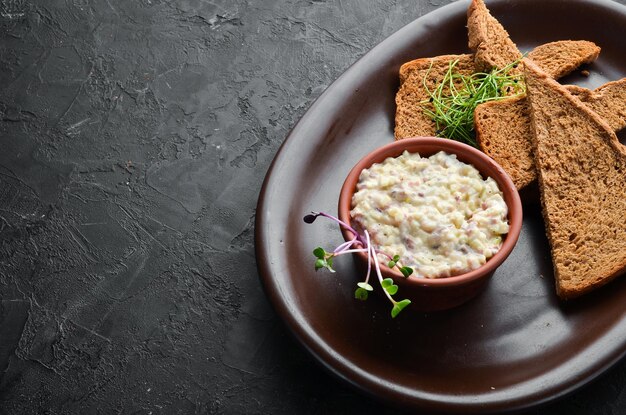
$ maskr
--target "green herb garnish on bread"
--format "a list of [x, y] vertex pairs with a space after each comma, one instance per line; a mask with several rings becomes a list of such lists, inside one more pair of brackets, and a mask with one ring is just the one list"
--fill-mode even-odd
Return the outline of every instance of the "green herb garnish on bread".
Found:
[[[469, 75], [458, 73], [456, 69], [457, 61], [449, 62], [449, 67], [443, 78], [434, 89], [430, 89], [427, 82], [424, 82], [424, 87], [429, 98], [419, 102], [423, 112], [435, 122], [437, 136], [456, 140], [477, 147], [474, 132], [474, 111], [479, 104], [501, 100], [510, 95], [515, 96], [524, 93], [524, 84], [520, 74], [514, 75], [509, 74], [518, 66], [518, 60], [501, 69], [494, 69], [487, 73], [475, 72]], [[429, 78], [428, 73], [425, 79]]]

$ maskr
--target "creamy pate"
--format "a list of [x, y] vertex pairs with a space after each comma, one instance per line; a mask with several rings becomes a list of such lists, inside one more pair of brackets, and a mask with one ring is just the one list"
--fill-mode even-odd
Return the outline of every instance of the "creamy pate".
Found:
[[457, 159], [455, 155], [439, 152], [427, 158], [406, 151], [398, 157], [391, 157], [362, 171], [352, 201], [351, 217], [358, 227], [368, 230], [374, 246], [380, 251], [392, 256], [399, 255], [402, 265], [413, 267], [415, 275], [427, 278], [437, 278], [458, 275], [477, 268], [483, 264], [498, 251], [502, 244], [502, 237], [509, 229], [507, 218], [508, 209], [497, 183], [491, 178], [483, 179], [476, 168]]

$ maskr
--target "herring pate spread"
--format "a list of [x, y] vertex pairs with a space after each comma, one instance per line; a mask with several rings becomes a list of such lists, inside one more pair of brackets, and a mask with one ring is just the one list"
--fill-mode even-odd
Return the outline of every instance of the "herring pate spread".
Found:
[[419, 154], [405, 152], [398, 157], [389, 158], [362, 171], [352, 201], [351, 217], [358, 227], [368, 230], [373, 244], [377, 249], [390, 255], [399, 255], [402, 265], [412, 267], [418, 277], [437, 278], [458, 275], [480, 267], [499, 250], [502, 244], [502, 235], [508, 233], [507, 206], [495, 180], [491, 178], [483, 179], [475, 167], [457, 160], [456, 156], [441, 152], [424, 159]]

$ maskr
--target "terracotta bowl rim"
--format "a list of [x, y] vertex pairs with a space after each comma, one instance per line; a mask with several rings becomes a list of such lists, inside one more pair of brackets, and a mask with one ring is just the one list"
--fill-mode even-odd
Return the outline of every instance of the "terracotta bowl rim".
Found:
[[[449, 139], [433, 137], [413, 137], [392, 142], [376, 149], [367, 154], [351, 169], [342, 186], [339, 199], [339, 219], [351, 226], [350, 210], [352, 197], [361, 171], [376, 162], [380, 162], [388, 157], [398, 156], [405, 150], [412, 152], [419, 152], [419, 147], [437, 147], [438, 149], [428, 155], [434, 154], [439, 151], [444, 151], [450, 154], [455, 154], [462, 160], [465, 154], [475, 158], [479, 161], [468, 163], [473, 165], [485, 176], [485, 170], [489, 170], [489, 176], [495, 180], [503, 194], [508, 207], [509, 230], [499, 251], [480, 267], [469, 272], [455, 276], [434, 279], [426, 278], [405, 277], [398, 271], [392, 270], [384, 264], [380, 263], [382, 275], [416, 286], [425, 286], [440, 287], [462, 285], [491, 275], [511, 253], [517, 242], [521, 231], [523, 214], [521, 200], [517, 189], [512, 180], [502, 167], [484, 153], [469, 145]], [[342, 233], [346, 241], [352, 239], [352, 232], [342, 228]], [[363, 253], [356, 254], [367, 263], [367, 256]]]

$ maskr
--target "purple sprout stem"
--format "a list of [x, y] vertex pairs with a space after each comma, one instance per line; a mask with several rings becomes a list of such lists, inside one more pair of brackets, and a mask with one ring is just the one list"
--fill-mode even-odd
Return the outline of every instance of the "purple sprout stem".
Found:
[[356, 230], [346, 223], [335, 217], [329, 214], [322, 212], [314, 212], [314, 214], [318, 215], [323, 216], [332, 220], [333, 220], [349, 231], [353, 233], [353, 234], [357, 240], [357, 241], [363, 243], [362, 238], [358, 232]]
[[378, 277], [381, 286], [385, 294], [391, 302], [395, 306], [396, 302], [387, 291], [383, 286], [382, 283], [383, 280], [381, 272], [379, 263], [375, 249], [370, 245], [369, 247], [370, 253], [370, 255], [372, 255], [374, 261], [376, 273]]
[[370, 238], [369, 234], [367, 230], [364, 231], [365, 235], [367, 244], [368, 261], [367, 272], [365, 282], [367, 285], [369, 280], [371, 272], [371, 263], [370, 246], [371, 246], [370, 242]]
[[361, 252], [365, 253], [369, 251], [365, 248], [359, 248], [357, 249], [349, 249], [341, 251], [337, 253], [333, 253], [333, 256], [338, 256], [351, 253], [356, 253]]
[[349, 248], [354, 244], [357, 242], [357, 238], [355, 236], [352, 240], [348, 241], [345, 242], [338, 246], [333, 252], [333, 254], [337, 254], [348, 249]]

